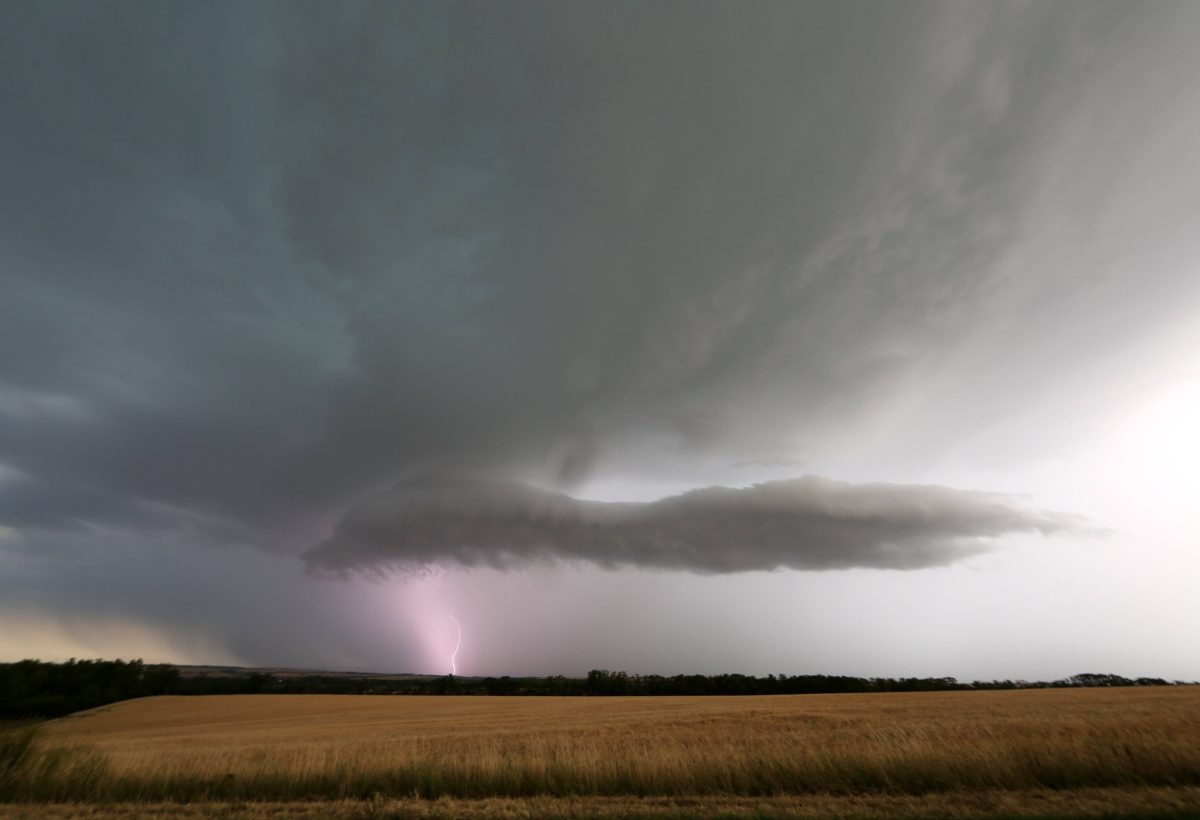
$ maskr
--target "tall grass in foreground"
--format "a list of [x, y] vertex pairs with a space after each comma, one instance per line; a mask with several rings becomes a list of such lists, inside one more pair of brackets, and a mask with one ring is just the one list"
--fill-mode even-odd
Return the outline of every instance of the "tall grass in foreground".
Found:
[[[100, 714], [60, 721], [42, 744], [21, 737], [0, 744], [0, 800], [170, 800], [364, 798], [380, 795], [474, 797], [548, 795], [775, 795], [817, 792], [915, 794], [955, 790], [1170, 786], [1200, 785], [1200, 690], [1122, 690], [1105, 692], [1027, 692], [795, 697], [617, 699], [357, 698], [350, 696], [238, 696], [182, 699], [158, 698], [120, 705]], [[81, 749], [79, 741], [94, 743], [96, 751]]]
[[49, 747], [44, 743], [38, 725], [17, 726], [0, 729], [0, 801], [29, 800], [67, 800], [100, 794], [106, 785], [105, 780], [108, 770], [107, 762], [97, 752], [83, 748], [59, 745]]

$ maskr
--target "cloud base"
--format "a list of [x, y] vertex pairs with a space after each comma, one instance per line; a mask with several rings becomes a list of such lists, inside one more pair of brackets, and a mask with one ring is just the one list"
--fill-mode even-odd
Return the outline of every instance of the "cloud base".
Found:
[[633, 567], [713, 574], [779, 569], [820, 570], [856, 568], [913, 569], [944, 565], [987, 549], [992, 539], [1015, 532], [1057, 533], [1080, 528], [1082, 522], [1066, 514], [1026, 509], [1012, 496], [929, 485], [853, 484], [812, 476], [735, 488], [714, 485], [650, 502], [604, 502], [585, 500], [515, 482], [439, 478], [401, 482], [351, 507], [329, 538], [305, 553], [310, 571], [339, 573], [351, 570], [418, 572], [440, 564], [511, 569], [556, 562], [581, 562], [605, 568]]

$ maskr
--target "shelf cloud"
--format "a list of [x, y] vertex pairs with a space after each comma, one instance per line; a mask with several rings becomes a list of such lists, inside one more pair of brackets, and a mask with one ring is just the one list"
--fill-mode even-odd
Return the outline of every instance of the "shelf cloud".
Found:
[[856, 568], [913, 569], [947, 564], [986, 549], [991, 538], [1018, 532], [1054, 533], [1083, 527], [1081, 520], [1064, 514], [1026, 509], [1011, 496], [934, 486], [879, 483], [852, 484], [811, 476], [738, 488], [713, 486], [649, 502], [605, 502], [584, 500], [514, 482], [444, 479], [404, 482], [359, 502], [341, 520], [331, 537], [306, 553], [309, 568], [316, 571], [383, 570], [418, 572], [437, 564], [514, 569], [540, 563], [581, 562], [611, 569], [621, 567], [680, 570], [710, 574], [780, 569], [817, 570]]

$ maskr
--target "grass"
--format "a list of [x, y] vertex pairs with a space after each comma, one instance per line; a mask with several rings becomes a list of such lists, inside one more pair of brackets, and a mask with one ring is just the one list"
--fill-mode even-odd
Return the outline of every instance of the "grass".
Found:
[[0, 731], [0, 802], [22, 799], [77, 799], [81, 796], [97, 794], [103, 787], [108, 771], [107, 761], [94, 750], [61, 743], [49, 745], [42, 742], [42, 729], [38, 724], [8, 726]]
[[[265, 696], [157, 697], [117, 704], [45, 724], [39, 740], [19, 729], [0, 742], [0, 800], [151, 805], [157, 801], [237, 801], [376, 800], [465, 801], [452, 813], [469, 814], [468, 807], [502, 799], [561, 801], [565, 812], [578, 800], [612, 802], [611, 813], [628, 815], [682, 801], [717, 800], [699, 815], [750, 803], [788, 805], [823, 800], [945, 801], [980, 795], [1045, 794], [1170, 795], [1121, 809], [1133, 812], [1177, 811], [1181, 794], [1200, 812], [1200, 687], [806, 696], [659, 698], [529, 698], [332, 696]], [[1008, 811], [999, 798], [985, 802], [994, 813]]]
[[597, 796], [459, 799], [378, 798], [370, 800], [296, 801], [284, 802], [239, 801], [138, 803], [0, 804], [0, 818], [162, 818], [171, 817], [274, 818], [593, 818], [726, 817], [897, 818], [1025, 818], [1097, 817], [1148, 820], [1197, 816], [1200, 805], [1200, 789], [1102, 789], [1019, 792], [956, 792], [921, 795], [789, 795], [762, 797], [721, 796], [701, 797], [607, 797]]

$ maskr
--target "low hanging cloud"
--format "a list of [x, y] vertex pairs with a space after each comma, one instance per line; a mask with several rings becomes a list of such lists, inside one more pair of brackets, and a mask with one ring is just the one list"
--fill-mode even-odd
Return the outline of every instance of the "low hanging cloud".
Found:
[[1020, 532], [1050, 534], [1082, 529], [1082, 521], [1074, 516], [1025, 508], [1012, 496], [935, 486], [879, 483], [851, 484], [813, 476], [761, 483], [746, 488], [708, 487], [650, 502], [604, 502], [584, 500], [514, 482], [448, 479], [402, 482], [351, 507], [329, 538], [307, 552], [310, 571], [340, 573], [355, 570], [417, 572], [443, 564], [510, 569], [561, 562], [587, 563], [606, 568], [630, 567], [679, 570], [711, 574], [780, 569], [817, 570], [856, 568], [913, 569], [943, 565], [986, 550], [993, 538]]

